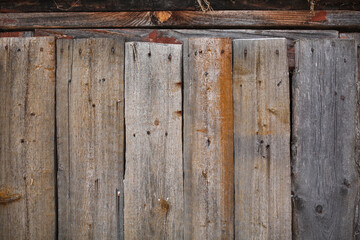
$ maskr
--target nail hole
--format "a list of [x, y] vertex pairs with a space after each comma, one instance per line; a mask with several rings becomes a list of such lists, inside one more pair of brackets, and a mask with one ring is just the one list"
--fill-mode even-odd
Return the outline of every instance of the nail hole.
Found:
[[147, 131], [147, 135], [150, 135], [151, 134], [150, 131]]
[[40, 51], [43, 52], [43, 48], [41, 46]]
[[171, 61], [172, 57], [172, 55], [170, 53], [168, 57], [169, 61]]
[[316, 212], [320, 214], [322, 213], [323, 209], [324, 208], [320, 205], [317, 205], [315, 209]]

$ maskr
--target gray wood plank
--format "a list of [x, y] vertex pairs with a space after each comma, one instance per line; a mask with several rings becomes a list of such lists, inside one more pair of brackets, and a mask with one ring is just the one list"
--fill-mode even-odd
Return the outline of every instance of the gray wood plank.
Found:
[[233, 201], [234, 196], [233, 161], [233, 119], [232, 96], [232, 44], [231, 39], [210, 38], [194, 38], [185, 43], [184, 60], [184, 163], [185, 229], [185, 239], [233, 239], [234, 210]]
[[291, 190], [290, 167], [290, 110], [288, 64], [286, 53], [286, 39], [261, 39], [233, 40], [234, 61], [233, 66], [234, 123], [235, 173], [235, 239], [291, 239], [291, 203], [290, 198]]
[[300, 40], [296, 45], [296, 69], [293, 86], [293, 174], [294, 210], [294, 239], [354, 239], [359, 191], [359, 178], [356, 148], [357, 148], [356, 139], [358, 115], [357, 92], [357, 69], [356, 48], [354, 40]]
[[123, 96], [124, 42], [120, 39], [82, 39], [78, 40], [62, 39], [57, 41], [57, 102], [56, 100], [58, 151], [58, 189], [59, 239], [122, 239], [122, 229], [123, 187], [122, 183], [124, 163], [124, 105]]
[[181, 73], [182, 45], [128, 42], [125, 46], [125, 106], [126, 128], [126, 171], [124, 183], [125, 195], [124, 217], [125, 221], [124, 231], [125, 239], [183, 239], [183, 179], [182, 146], [182, 114]]
[[[340, 34], [340, 37], [344, 39], [354, 39], [356, 43], [357, 47], [357, 69], [358, 75], [357, 73], [358, 79], [358, 100], [360, 100], [360, 33], [344, 33]], [[360, 201], [359, 201], [356, 209], [357, 215], [354, 221], [356, 227], [354, 235], [356, 236], [355, 239], [360, 240], [360, 210], [359, 212], [360, 206]], [[359, 169], [360, 167], [360, 106], [358, 103], [358, 110], [359, 108], [358, 114], [359, 114], [358, 119], [358, 123], [357, 142], [357, 155], [358, 153], [357, 160], [357, 165]], [[360, 174], [359, 177], [360, 179]]]
[[55, 188], [55, 150], [55, 50], [55, 41], [53, 37], [45, 38], [0, 38], [0, 168], [0, 239], [55, 239], [56, 229]]

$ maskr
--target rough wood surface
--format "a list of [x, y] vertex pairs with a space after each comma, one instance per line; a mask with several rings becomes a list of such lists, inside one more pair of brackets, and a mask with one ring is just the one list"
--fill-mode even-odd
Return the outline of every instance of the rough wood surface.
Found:
[[356, 235], [354, 231], [358, 221], [356, 208], [358, 204], [359, 188], [359, 166], [357, 165], [356, 140], [358, 114], [356, 49], [354, 40], [300, 40], [296, 46], [296, 74], [293, 81], [293, 169], [294, 214], [294, 239], [354, 239]]
[[123, 71], [124, 67], [124, 42], [120, 39], [82, 39], [76, 40], [62, 39], [57, 41], [57, 93], [56, 109], [57, 113], [58, 191], [59, 239], [121, 239], [122, 225], [123, 190], [122, 181], [123, 177], [124, 131]]
[[[356, 43], [357, 47], [357, 51], [358, 75], [358, 100], [360, 100], [360, 51], [360, 33], [343, 33], [339, 36], [344, 39], [354, 39]], [[359, 113], [358, 120], [358, 130], [357, 149], [358, 153], [357, 162], [357, 166], [359, 166], [360, 167], [360, 121], [360, 106], [358, 103], [359, 110], [358, 115]], [[355, 230], [356, 240], [360, 240], [360, 210], [359, 212], [360, 205], [360, 201], [359, 203], [356, 210], [358, 214], [357, 217], [356, 222], [357, 220], [357, 225]], [[360, 174], [359, 177], [360, 179]]]
[[127, 41], [145, 41], [152, 42], [181, 44], [189, 38], [211, 37], [240, 39], [257, 38], [263, 38], [284, 37], [287, 39], [289, 68], [293, 69], [295, 67], [294, 40], [306, 38], [338, 38], [338, 31], [330, 30], [253, 30], [221, 29], [178, 29], [130, 29], [35, 29], [35, 36], [55, 36], [59, 38], [74, 38], [97, 37], [123, 37]]
[[235, 162], [235, 239], [291, 239], [291, 202], [290, 198], [291, 192], [290, 165], [290, 115], [289, 82], [286, 51], [286, 39], [252, 39], [250, 40], [234, 40], [234, 66], [233, 83], [234, 105], [234, 130]]
[[0, 29], [15, 29], [62, 28], [134, 28], [146, 27], [199, 28], [220, 28], [224, 27], [233, 28], [254, 27], [261, 28], [290, 28], [329, 29], [335, 29], [347, 28], [360, 29], [360, 11], [343, 11], [339, 10], [327, 11], [277, 11], [213, 11], [204, 13], [200, 11], [184, 11], [160, 12], [69, 12], [31, 13], [4, 13], [0, 14]]
[[[200, 10], [200, 3], [194, 0], [160, 0], [156, 1], [150, 0], [126, 1], [120, 1], [106, 0], [102, 1], [94, 0], [85, 0], [79, 1], [75, 0], [69, 1], [63, 1], [57, 0], [51, 1], [31, 0], [33, 1], [19, 0], [0, 0], [0, 12], [31, 12], [64, 11], [127, 11], [136, 10], [140, 11], [149, 10], [163, 11], [174, 10]], [[302, 0], [285, 1], [271, 0], [226, 1], [222, 0], [209, 0], [209, 5], [216, 10], [252, 10], [256, 9], [261, 10], [310, 10], [311, 8], [323, 10], [330, 9], [347, 9], [360, 10], [360, 4], [358, 1], [348, 0], [318, 0], [314, 1]], [[199, 1], [204, 8], [208, 7], [205, 1]]]
[[182, 95], [181, 91], [182, 73], [181, 63], [182, 59], [182, 45], [130, 42], [125, 44], [125, 106], [126, 128], [126, 171], [124, 183], [125, 195], [124, 221], [125, 239], [183, 239], [183, 173], [182, 150]]
[[55, 41], [54, 38], [0, 38], [0, 99], [1, 103], [0, 108], [0, 239], [27, 239], [31, 240], [44, 239], [55, 239], [56, 227], [55, 192], [55, 135]]
[[185, 217], [185, 239], [233, 239], [234, 210], [233, 201], [234, 194], [233, 175], [234, 168], [233, 163], [233, 119], [232, 96], [232, 44], [231, 39], [210, 38], [193, 38], [186, 42], [184, 55], [184, 175]]

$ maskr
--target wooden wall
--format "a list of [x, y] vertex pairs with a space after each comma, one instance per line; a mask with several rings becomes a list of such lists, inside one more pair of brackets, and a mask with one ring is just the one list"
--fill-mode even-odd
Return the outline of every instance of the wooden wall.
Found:
[[[337, 31], [213, 30], [64, 30], [36, 30], [36, 35], [54, 35], [66, 38], [57, 40], [52, 37], [0, 38], [0, 98], [3, 102], [0, 112], [0, 239], [269, 239], [354, 239], [358, 238], [359, 174], [359, 150], [358, 59], [356, 41], [349, 39], [338, 39]], [[342, 34], [341, 38], [357, 38], [357, 34]]]

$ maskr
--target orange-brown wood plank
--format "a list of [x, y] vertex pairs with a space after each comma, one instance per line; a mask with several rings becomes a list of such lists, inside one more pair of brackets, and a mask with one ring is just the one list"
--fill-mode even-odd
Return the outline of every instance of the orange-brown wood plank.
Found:
[[234, 170], [233, 153], [233, 119], [232, 96], [232, 44], [231, 39], [208, 38], [194, 38], [185, 43], [184, 60], [184, 164], [185, 228], [185, 239], [233, 239], [234, 201], [234, 181], [233, 174]]

